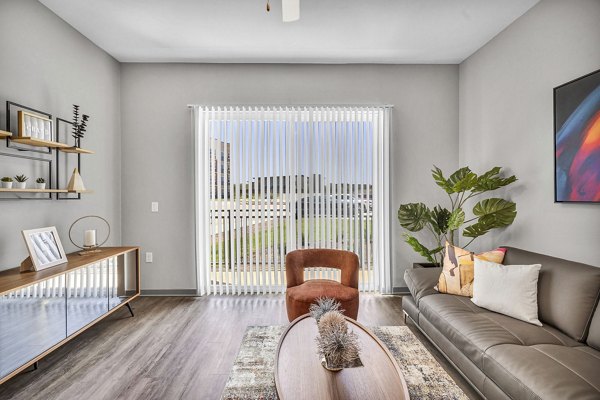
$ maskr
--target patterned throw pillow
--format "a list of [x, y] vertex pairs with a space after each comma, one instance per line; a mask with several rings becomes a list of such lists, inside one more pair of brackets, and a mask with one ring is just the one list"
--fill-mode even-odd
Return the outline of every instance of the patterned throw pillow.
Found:
[[461, 248], [451, 245], [446, 241], [445, 248], [445, 254], [443, 262], [443, 269], [439, 278], [438, 285], [434, 288], [441, 293], [444, 293], [472, 297], [473, 293], [474, 263], [475, 256], [483, 260], [501, 264], [503, 261], [506, 250], [505, 248], [498, 248], [494, 250], [478, 254], [473, 253]]

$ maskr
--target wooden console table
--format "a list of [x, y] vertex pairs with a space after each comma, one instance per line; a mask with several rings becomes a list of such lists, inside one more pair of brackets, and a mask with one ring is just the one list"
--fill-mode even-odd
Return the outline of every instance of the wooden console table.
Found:
[[120, 308], [126, 305], [131, 312], [129, 302], [140, 295], [140, 247], [111, 247], [101, 249], [101, 252], [83, 256], [74, 253], [67, 255], [68, 262], [39, 272], [20, 272], [18, 267], [0, 272], [0, 384], [32, 365], [37, 366], [37, 361]]

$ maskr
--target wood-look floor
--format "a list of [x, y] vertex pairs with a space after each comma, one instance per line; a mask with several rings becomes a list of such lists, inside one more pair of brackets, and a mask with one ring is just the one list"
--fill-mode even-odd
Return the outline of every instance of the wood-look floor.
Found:
[[[0, 386], [0, 399], [52, 400], [141, 399], [219, 399], [247, 325], [263, 325], [286, 324], [285, 298], [281, 295], [262, 296], [160, 297], [143, 297], [132, 302], [136, 316], [132, 319], [126, 309], [121, 309], [42, 360], [37, 371], [23, 373]], [[359, 321], [367, 326], [404, 325], [400, 296], [361, 295]], [[408, 324], [412, 331], [416, 334], [471, 399], [479, 398], [468, 385], [414, 327]]]

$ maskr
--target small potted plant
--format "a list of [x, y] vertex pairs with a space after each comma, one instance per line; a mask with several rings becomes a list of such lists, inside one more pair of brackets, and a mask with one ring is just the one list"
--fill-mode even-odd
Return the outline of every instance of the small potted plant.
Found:
[[46, 183], [45, 179], [40, 177], [36, 179], [36, 186], [35, 184], [36, 189], [44, 190], [46, 187]]
[[14, 178], [16, 182], [16, 188], [19, 189], [25, 189], [27, 183], [26, 183], [29, 178], [27, 176], [23, 175], [18, 175], [14, 177]]
[[3, 177], [1, 180], [1, 184], [2, 188], [9, 189], [11, 189], [13, 185], [13, 179], [10, 177]]

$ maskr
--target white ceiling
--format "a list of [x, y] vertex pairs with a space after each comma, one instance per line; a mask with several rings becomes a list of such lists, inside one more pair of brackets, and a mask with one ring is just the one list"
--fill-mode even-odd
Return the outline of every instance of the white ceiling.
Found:
[[271, 0], [271, 13], [266, 12], [266, 0], [39, 0], [47, 7], [100, 47], [122, 62], [196, 62], [303, 63], [460, 63], [539, 1], [531, 0], [300, 0], [301, 16], [298, 22], [286, 23], [281, 22], [281, 0]]

